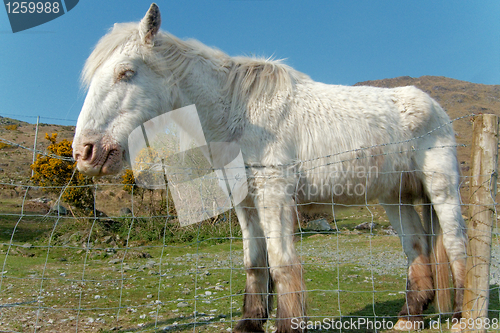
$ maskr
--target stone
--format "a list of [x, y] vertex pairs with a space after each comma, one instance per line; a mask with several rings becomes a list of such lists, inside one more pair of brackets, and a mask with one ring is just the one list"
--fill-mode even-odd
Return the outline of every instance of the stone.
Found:
[[103, 212], [99, 210], [95, 210], [95, 216], [98, 217], [108, 217], [107, 214], [106, 214]]
[[322, 219], [319, 219], [311, 221], [308, 222], [306, 228], [311, 230], [318, 231], [331, 231], [332, 229], [330, 225], [326, 219], [324, 218], [320, 218]]
[[359, 230], [372, 230], [376, 228], [377, 224], [378, 223], [372, 222], [364, 222], [354, 227], [354, 229]]
[[44, 197], [40, 197], [42, 198], [37, 198], [30, 200], [30, 201], [38, 203], [42, 203], [45, 204], [51, 201], [51, 199]]
[[102, 243], [108, 243], [112, 240], [112, 236], [108, 236], [110, 235], [103, 237], [101, 240]]
[[385, 233], [389, 235], [397, 235], [397, 233], [395, 229], [391, 226], [388, 226], [390, 227], [386, 227], [388, 228], [384, 230]]
[[127, 207], [124, 207], [120, 209], [120, 215], [131, 215], [132, 213], [131, 209]]
[[67, 215], [67, 210], [63, 205], [59, 203], [55, 203], [51, 208], [51, 210], [55, 213], [59, 215]]

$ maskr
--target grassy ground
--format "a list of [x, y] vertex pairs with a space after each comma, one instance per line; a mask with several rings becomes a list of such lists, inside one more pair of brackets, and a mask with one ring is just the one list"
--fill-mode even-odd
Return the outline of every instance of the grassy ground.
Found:
[[[1, 254], [0, 261], [3, 265], [0, 281], [0, 326], [5, 330], [20, 332], [54, 332], [112, 332], [166, 331], [227, 332], [241, 316], [242, 297], [245, 275], [242, 266], [242, 241], [235, 240], [224, 244], [210, 245], [206, 243], [178, 246], [134, 246], [118, 249], [115, 253], [103, 251], [101, 246], [86, 250], [69, 246], [21, 248], [11, 246], [9, 255]], [[405, 283], [404, 267], [399, 267], [391, 274], [381, 275], [358, 264], [356, 255], [346, 262], [335, 257], [337, 244], [343, 251], [358, 251], [362, 257], [367, 251], [359, 249], [371, 238], [371, 251], [375, 256], [377, 252], [392, 253], [399, 252], [398, 238], [389, 236], [347, 235], [329, 234], [304, 238], [298, 245], [299, 253], [310, 253], [312, 249], [330, 247], [332, 256], [328, 258], [311, 255], [301, 256], [304, 263], [304, 276], [308, 290], [308, 313], [310, 321], [335, 320], [357, 320], [361, 317], [394, 322], [404, 299], [403, 291]], [[498, 302], [493, 301], [490, 307], [498, 309]], [[435, 318], [431, 308], [428, 319]], [[152, 258], [140, 258], [141, 254], [147, 254]], [[2, 253], [10, 250], [4, 244]], [[269, 323], [269, 331], [272, 331], [272, 319]]]
[[[191, 331], [195, 325], [199, 332], [227, 331], [241, 315], [242, 298], [245, 276], [242, 266], [242, 246], [240, 240], [217, 245], [195, 244], [183, 246], [132, 247], [107, 254], [98, 248], [86, 250], [67, 246], [50, 248], [44, 247], [25, 248], [11, 247], [9, 255], [0, 254], [0, 261], [3, 265], [0, 289], [0, 301], [3, 305], [1, 319], [2, 327], [21, 332], [31, 331], [38, 326], [38, 331], [57, 332], [79, 330], [84, 332], [109, 331], [159, 330], [169, 326], [175, 331]], [[386, 276], [374, 276], [352, 263], [336, 265], [334, 257], [327, 261], [313, 256], [303, 257], [306, 283], [309, 290], [309, 318], [319, 319], [325, 316], [374, 316], [373, 303], [378, 315], [386, 316], [396, 314], [404, 296], [397, 292], [404, 289], [404, 280], [400, 275]], [[336, 243], [356, 245], [351, 240], [360, 236], [345, 236], [330, 235], [319, 238], [311, 236], [303, 240], [301, 246], [306, 247]], [[398, 248], [397, 239], [385, 239], [391, 247]], [[146, 253], [152, 258], [138, 258], [138, 253]], [[10, 249], [4, 245], [2, 249], [6, 252]]]
[[[48, 214], [28, 200], [24, 200], [21, 193], [12, 197], [4, 196], [0, 201], [0, 331], [23, 332], [229, 332], [241, 317], [245, 277], [241, 237], [234, 215], [227, 214], [220, 219], [184, 228], [178, 227], [175, 220], [118, 217], [99, 219]], [[379, 206], [336, 209], [336, 219], [326, 218], [339, 232], [318, 233], [308, 230], [305, 223], [297, 236], [296, 247], [301, 257], [308, 294], [308, 317], [310, 321], [348, 322], [359, 318], [379, 322], [383, 320], [394, 323], [403, 303], [406, 278], [405, 259], [397, 236], [387, 234], [388, 222]], [[119, 194], [112, 196], [108, 193], [98, 198], [98, 204], [116, 214], [120, 206], [108, 206], [105, 201], [106, 195], [116, 202]], [[377, 222], [377, 227], [371, 231], [358, 231], [353, 228], [361, 222]], [[498, 287], [492, 286], [490, 309], [499, 309]], [[437, 318], [432, 308], [427, 311], [426, 324]], [[273, 314], [267, 325], [267, 332], [273, 332]], [[371, 331], [359, 328], [342, 332]], [[498, 311], [490, 316], [498, 318]]]

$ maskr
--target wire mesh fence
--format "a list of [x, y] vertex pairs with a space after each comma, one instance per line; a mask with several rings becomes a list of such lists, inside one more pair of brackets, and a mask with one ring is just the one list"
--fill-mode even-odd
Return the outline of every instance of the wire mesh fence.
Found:
[[[243, 256], [243, 237], [234, 210], [194, 225], [180, 227], [173, 202], [168, 190], [150, 190], [133, 187], [127, 188], [116, 178], [95, 181], [91, 185], [94, 201], [90, 210], [78, 209], [61, 201], [62, 196], [72, 185], [57, 187], [53, 194], [31, 183], [28, 173], [22, 182], [1, 182], [2, 193], [0, 218], [0, 332], [154, 332], [158, 331], [231, 332], [241, 318], [246, 274]], [[408, 280], [407, 261], [398, 236], [378, 203], [368, 201], [360, 205], [343, 205], [333, 202], [328, 204], [331, 214], [297, 214], [295, 245], [303, 266], [303, 276], [307, 290], [307, 324], [310, 331], [377, 331], [393, 328], [405, 299], [405, 290]], [[500, 240], [497, 222], [493, 227], [492, 260], [489, 286], [490, 298], [489, 315], [490, 329], [499, 330]], [[468, 168], [471, 144], [458, 137], [457, 150], [462, 172], [460, 187], [462, 198], [462, 215], [468, 216], [469, 179]], [[425, 328], [444, 330], [451, 324], [451, 317], [430, 306], [425, 313]], [[267, 331], [274, 331], [275, 310], [265, 325]], [[15, 149], [30, 150], [27, 146], [2, 138]], [[453, 121], [470, 123], [472, 114]], [[415, 204], [420, 215], [428, 204]]]

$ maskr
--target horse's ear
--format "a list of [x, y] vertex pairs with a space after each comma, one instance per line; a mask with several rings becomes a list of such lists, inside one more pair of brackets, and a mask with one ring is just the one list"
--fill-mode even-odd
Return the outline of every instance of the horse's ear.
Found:
[[147, 44], [152, 44], [155, 36], [158, 32], [160, 28], [161, 23], [161, 19], [159, 7], [153, 2], [150, 7], [144, 18], [141, 21], [139, 25], [139, 30], [142, 40]]

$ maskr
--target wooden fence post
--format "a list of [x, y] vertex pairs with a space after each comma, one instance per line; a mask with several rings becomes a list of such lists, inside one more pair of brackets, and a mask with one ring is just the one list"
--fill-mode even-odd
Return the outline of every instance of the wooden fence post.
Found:
[[464, 324], [471, 323], [473, 319], [478, 325], [467, 325], [467, 329], [486, 332], [484, 326], [488, 317], [489, 289], [492, 229], [495, 218], [495, 200], [497, 192], [498, 135], [499, 128], [497, 115], [489, 114], [475, 116], [472, 142], [471, 163], [470, 192], [468, 232], [469, 242], [467, 250], [466, 276], [463, 309]]
[[[37, 140], [38, 134], [39, 124], [40, 116], [37, 116], [36, 128], [35, 135], [33, 151], [33, 155], [32, 164], [34, 164], [36, 159], [37, 144]], [[34, 170], [32, 169], [31, 177], [35, 176], [34, 175]]]

